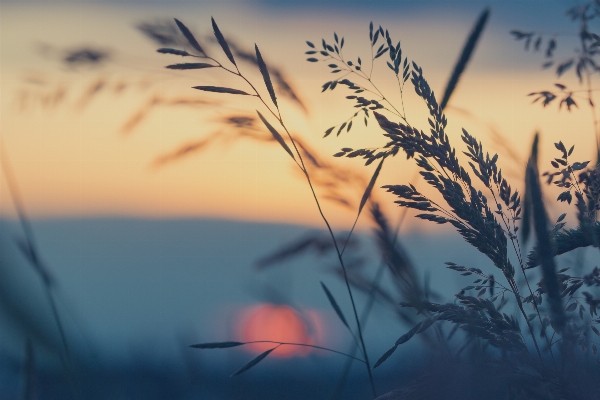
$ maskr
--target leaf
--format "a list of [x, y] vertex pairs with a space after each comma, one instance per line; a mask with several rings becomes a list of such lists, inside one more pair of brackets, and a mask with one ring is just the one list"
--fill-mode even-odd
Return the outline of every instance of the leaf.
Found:
[[388, 51], [388, 48], [386, 47], [381, 50], [375, 55], [374, 59], [376, 59], [380, 57]]
[[187, 51], [183, 50], [174, 49], [170, 48], [160, 48], [156, 50], [158, 53], [167, 54], [172, 54], [182, 56], [190, 56], [190, 55]]
[[324, 137], [327, 137], [330, 133], [331, 135], [331, 133], [335, 127], [336, 126], [332, 127], [331, 127], [326, 130], [325, 133]]
[[372, 46], [374, 46], [377, 42], [379, 35], [379, 31], [378, 29], [375, 33], [375, 34], [372, 41]]
[[375, 184], [382, 167], [385, 160], [385, 158], [382, 158], [382, 159], [375, 171], [363, 195], [359, 206], [358, 213], [359, 214], [360, 214], [370, 195]]
[[575, 171], [581, 170], [585, 168], [586, 168], [589, 163], [589, 161], [586, 161], [581, 163], [579, 162], [574, 162], [572, 166], [572, 169]]
[[214, 349], [227, 348], [240, 346], [245, 344], [247, 343], [240, 342], [231, 341], [227, 342], [218, 342], [202, 343], [188, 346], [192, 348], [205, 349]]
[[195, 86], [192, 88], [204, 91], [220, 93], [236, 94], [241, 95], [250, 95], [249, 93], [236, 89], [228, 88], [224, 87], [208, 86]]
[[440, 109], [444, 109], [448, 103], [451, 96], [474, 51], [488, 20], [490, 12], [489, 8], [486, 8], [480, 15], [474, 27], [469, 36], [458, 61], [447, 84], [444, 94], [440, 103]]
[[345, 326], [349, 329], [350, 329], [346, 319], [343, 314], [339, 306], [331, 293], [327, 287], [322, 281], [321, 283], [322, 287], [326, 294], [330, 302], [336, 313]]
[[264, 118], [262, 114], [257, 110], [257, 112], [260, 118], [265, 125], [269, 130], [273, 136], [279, 143], [288, 153], [295, 161], [295, 158], [291, 150], [285, 142], [283, 138], [268, 121]]
[[553, 38], [549, 41], [546, 52], [546, 57], [549, 58], [553, 56], [553, 51], [555, 50], [556, 46], [556, 42], [555, 38]]
[[206, 55], [206, 54], [197, 41], [189, 29], [182, 23], [177, 19], [174, 19], [177, 25], [181, 32], [187, 40], [190, 45], [196, 50], [204, 55]]
[[375, 369], [385, 361], [394, 353], [398, 346], [396, 345], [394, 345], [394, 346], [385, 352], [377, 361], [373, 366], [372, 369]]
[[253, 367], [261, 361], [266, 357], [274, 350], [280, 346], [277, 346], [262, 353], [253, 359], [242, 367], [237, 371], [230, 376], [232, 377], [237, 376]]
[[216, 66], [210, 64], [204, 63], [180, 63], [178, 64], [174, 64], [166, 66], [166, 68], [170, 69], [181, 70], [194, 69], [198, 69], [211, 68]]
[[234, 64], [237, 68], [237, 65], [233, 57], [233, 55], [227, 43], [219, 29], [214, 19], [214, 18], [211, 17], [212, 24], [214, 32], [214, 34], [218, 42], [222, 48], [224, 52], [232, 64]]
[[547, 69], [554, 65], [554, 61], [549, 61], [547, 62], [542, 65], [542, 69]]
[[540, 36], [539, 35], [535, 42], [534, 47], [534, 51], [539, 51], [542, 41], [542, 37]]
[[577, 307], [577, 303], [571, 303], [566, 309], [567, 312], [570, 312], [576, 309]]
[[558, 66], [556, 71], [558, 78], [574, 65], [574, 59], [571, 59], [563, 63]]
[[418, 324], [413, 327], [410, 331], [400, 337], [395, 343], [397, 346], [405, 343], [413, 337], [415, 333], [419, 330], [423, 322], [419, 322]]
[[276, 107], [278, 108], [277, 101], [271, 80], [267, 67], [256, 44], [255, 43], [255, 48], [258, 65], [268, 91], [271, 98]]

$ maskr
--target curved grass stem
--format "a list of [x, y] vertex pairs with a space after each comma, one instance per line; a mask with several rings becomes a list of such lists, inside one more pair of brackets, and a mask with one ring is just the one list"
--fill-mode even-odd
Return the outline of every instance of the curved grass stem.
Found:
[[365, 360], [364, 360], [366, 367], [373, 396], [377, 397], [370, 364], [356, 305], [350, 284], [340, 248], [336, 239], [332, 228], [324, 213], [305, 163], [297, 144], [284, 122], [278, 107], [276, 112], [268, 105], [262, 96], [251, 82], [236, 67], [237, 71], [231, 70], [223, 66], [216, 60], [209, 57], [212, 60], [217, 63], [219, 67], [230, 73], [243, 79], [254, 91], [257, 98], [262, 102], [265, 107], [277, 120], [286, 133], [288, 138], [293, 146], [295, 151], [298, 156], [298, 160], [294, 160], [304, 175], [310, 188], [310, 190], [317, 206], [320, 215], [326, 226], [335, 248], [338, 260], [342, 269], [345, 283], [350, 299], [358, 333], [358, 337]]
[[288, 342], [273, 341], [267, 340], [260, 340], [256, 341], [245, 342], [244, 344], [249, 344], [266, 343], [277, 344], [281, 346], [284, 345], [295, 346], [312, 348], [329, 352], [345, 356], [349, 358], [360, 362], [365, 363], [364, 360], [353, 356], [349, 354], [332, 349], [324, 347], [302, 343]]

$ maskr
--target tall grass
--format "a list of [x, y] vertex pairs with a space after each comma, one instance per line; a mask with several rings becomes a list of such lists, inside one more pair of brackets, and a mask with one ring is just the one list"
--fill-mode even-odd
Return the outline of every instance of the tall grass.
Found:
[[[597, 312], [600, 300], [593, 291], [600, 283], [600, 271], [597, 266], [579, 278], [567, 274], [568, 268], [557, 270], [555, 257], [582, 247], [599, 247], [600, 239], [600, 165], [570, 161], [574, 148], [567, 149], [561, 141], [555, 146], [562, 155], [551, 162], [556, 171], [546, 173], [547, 181], [566, 189], [557, 200], [571, 203], [574, 192], [578, 226], [567, 230], [563, 213], [552, 226], [545, 207], [538, 164], [538, 134], [534, 141], [526, 173], [524, 198], [503, 175], [497, 154], [488, 154], [476, 137], [462, 129], [463, 151], [453, 147], [446, 132], [447, 120], [444, 110], [463, 73], [490, 16], [486, 9], [476, 22], [447, 85], [442, 101], [438, 102], [421, 66], [404, 55], [399, 42], [394, 42], [388, 29], [369, 26], [370, 58], [352, 60], [344, 58], [345, 39], [334, 32], [333, 41], [322, 40], [319, 46], [307, 40], [307, 62], [326, 64], [336, 78], [323, 84], [322, 91], [344, 88], [357, 111], [347, 120], [326, 130], [324, 137], [350, 131], [360, 114], [365, 120], [373, 115], [388, 142], [381, 148], [342, 148], [334, 157], [361, 158], [366, 165], [378, 163], [357, 206], [355, 223], [344, 240], [335, 234], [322, 208], [310, 166], [327, 169], [286, 126], [270, 74], [257, 45], [245, 59], [259, 69], [269, 96], [265, 98], [241, 70], [231, 48], [213, 18], [212, 22], [215, 38], [232, 68], [207, 53], [182, 21], [174, 20], [187, 42], [183, 48], [160, 48], [158, 52], [199, 59], [203, 62], [171, 64], [166, 68], [187, 70], [219, 68], [238, 78], [250, 90], [202, 85], [193, 87], [197, 90], [256, 98], [264, 111], [257, 110], [258, 119], [301, 171], [329, 234], [329, 244], [323, 244], [323, 238], [311, 237], [278, 252], [259, 263], [264, 267], [294, 256], [320, 243], [322, 253], [333, 252], [339, 263], [339, 274], [345, 283], [354, 318], [347, 319], [333, 294], [323, 282], [321, 286], [339, 319], [356, 341], [348, 356], [348, 364], [357, 359], [365, 365], [374, 397], [378, 397], [372, 371], [392, 357], [397, 348], [418, 335], [446, 352], [438, 357], [448, 367], [431, 370], [413, 385], [385, 395], [387, 399], [420, 398], [436, 392], [431, 383], [456, 379], [442, 376], [452, 368], [471, 374], [492, 382], [505, 384], [497, 398], [597, 398], [600, 388], [593, 376], [598, 370], [588, 364], [590, 354], [597, 363], [597, 343], [589, 334], [599, 335]], [[458, 292], [454, 302], [433, 303], [429, 291], [419, 280], [415, 269], [376, 200], [370, 196], [386, 160], [402, 153], [416, 162], [422, 180], [439, 194], [435, 199], [412, 183], [383, 185], [401, 208], [418, 210], [417, 218], [454, 227], [464, 240], [488, 258], [489, 266], [462, 266], [449, 261], [446, 267], [474, 280]], [[369, 293], [368, 311], [377, 297], [395, 308], [398, 301], [403, 308], [398, 316], [414, 325], [372, 364], [363, 334], [369, 311], [360, 318], [354, 295], [357, 290]], [[571, 18], [579, 22], [582, 51], [578, 59], [558, 65], [559, 76], [574, 64], [578, 78], [587, 82], [587, 99], [593, 114], [594, 137], [599, 135], [591, 79], [598, 68], [594, 62], [600, 37], [589, 31], [589, 21], [600, 15], [598, 7], [592, 3], [570, 10]], [[357, 221], [368, 203], [381, 253], [381, 263], [373, 283], [349, 267], [345, 253]], [[374, 81], [373, 64], [383, 59], [397, 80], [401, 103], [393, 104]], [[404, 93], [407, 83], [425, 103], [430, 115], [423, 128], [409, 123], [404, 107]], [[267, 357], [276, 347], [290, 343], [277, 344], [249, 362], [233, 375], [246, 371]], [[242, 342], [221, 342], [192, 345], [200, 349], [238, 347]], [[380, 282], [385, 267], [397, 291], [389, 293]], [[544, 91], [536, 93], [545, 106], [557, 97], [552, 92]], [[515, 38], [530, 41], [537, 34], [512, 31]], [[513, 316], [500, 311], [512, 301], [519, 311]], [[576, 104], [570, 91], [561, 102], [569, 108]], [[546, 56], [551, 59], [556, 42], [553, 38], [547, 45]], [[525, 245], [533, 235], [535, 247], [527, 254]], [[467, 398], [476, 392], [463, 387]], [[340, 396], [345, 374], [335, 395]], [[464, 332], [453, 341], [457, 328]], [[534, 46], [541, 47], [541, 35]], [[357, 348], [361, 358], [353, 357]], [[477, 374], [472, 368], [481, 365]], [[567, 87], [555, 85], [564, 92]]]
[[[262, 340], [274, 346], [241, 366], [232, 376], [240, 375], [262, 362], [280, 346], [310, 346], [347, 358], [338, 382], [332, 383], [333, 398], [341, 398], [350, 367], [355, 360], [363, 364], [373, 397], [378, 397], [376, 368], [397, 356], [396, 349], [418, 336], [432, 349], [431, 360], [412, 383], [378, 398], [384, 399], [439, 398], [532, 398], [569, 399], [600, 398], [600, 385], [597, 380], [598, 319], [600, 270], [596, 264], [577, 276], [557, 267], [557, 257], [586, 247], [600, 248], [600, 162], [572, 161], [578, 152], [561, 141], [555, 144], [558, 154], [551, 162], [552, 170], [541, 174], [538, 149], [542, 134], [535, 136], [523, 182], [509, 182], [497, 154], [488, 153], [476, 136], [462, 129], [460, 149], [450, 143], [445, 112], [491, 16], [487, 8], [476, 20], [447, 83], [440, 102], [429, 84], [423, 66], [407, 56], [388, 30], [370, 23], [368, 57], [349, 59], [344, 56], [345, 38], [334, 32], [332, 39], [306, 42], [307, 62], [328, 67], [334, 78], [322, 84], [321, 91], [342, 91], [353, 108], [348, 119], [324, 131], [324, 137], [343, 139], [360, 122], [376, 121], [387, 144], [379, 148], [342, 148], [333, 156], [352, 158], [376, 166], [370, 178], [342, 168], [289, 130], [279, 104], [287, 100], [305, 111], [306, 107], [280, 69], [266, 63], [257, 44], [251, 52], [225, 36], [214, 19], [210, 20], [214, 36], [200, 38], [176, 18], [173, 23], [142, 24], [137, 28], [160, 44], [159, 54], [182, 57], [184, 61], [166, 65], [168, 70], [198, 73], [196, 91], [247, 97], [256, 112], [231, 114], [220, 117], [228, 133], [213, 135], [157, 157], [152, 166], [159, 167], [199, 151], [213, 141], [239, 137], [277, 144], [291, 159], [304, 178], [327, 232], [305, 237], [257, 261], [258, 268], [268, 268], [309, 251], [337, 258], [333, 272], [344, 282], [346, 294], [331, 291], [326, 282], [321, 282], [323, 294], [354, 343], [347, 351], [308, 344]], [[437, 293], [419, 278], [420, 274], [397, 235], [408, 210], [416, 210], [419, 219], [453, 227], [466, 242], [489, 259], [487, 265], [459, 265], [449, 260], [445, 266], [469, 281], [451, 301], [443, 302]], [[591, 31], [591, 22], [600, 15], [596, 1], [571, 8], [567, 14], [578, 24], [579, 49], [571, 59], [554, 60], [557, 39], [533, 32], [513, 30], [512, 35], [530, 50], [544, 49], [544, 68], [554, 67], [559, 77], [572, 70], [584, 88], [580, 90], [556, 83], [555, 89], [529, 93], [545, 106], [557, 99], [570, 111], [578, 106], [577, 92], [583, 95], [592, 115], [592, 131], [600, 152], [600, 129], [593, 95], [600, 36]], [[383, 354], [373, 354], [366, 345], [364, 329], [375, 301], [392, 309], [400, 320], [410, 326]], [[372, 279], [354, 256], [358, 246], [353, 232], [362, 214], [371, 220], [379, 254]], [[405, 183], [378, 182], [387, 160], [402, 154], [414, 161], [419, 169], [418, 178]], [[219, 107], [221, 103], [188, 98], [152, 98], [122, 128], [128, 134], [157, 105], [208, 105]], [[350, 232], [335, 232], [321, 204], [326, 200], [354, 209], [355, 217]], [[543, 181], [563, 189], [557, 200], [576, 214], [576, 226], [567, 226], [566, 211], [552, 224], [543, 192]], [[46, 283], [51, 302], [51, 284], [36, 253], [32, 232], [16, 198], [26, 238], [22, 247]], [[429, 111], [428, 121], [417, 122], [405, 112], [405, 90], [414, 91]], [[375, 63], [382, 63], [395, 78], [400, 102], [392, 102], [392, 89], [380, 87], [373, 73]], [[237, 87], [214, 86], [201, 75], [204, 70], [220, 70], [237, 79]], [[223, 341], [190, 345], [197, 349], [228, 349], [256, 342]], [[99, 61], [107, 56], [81, 50], [64, 61], [74, 63]], [[400, 220], [393, 225], [384, 211], [383, 202], [392, 202], [405, 209]], [[105, 86], [97, 81], [82, 99], [81, 106]], [[347, 294], [353, 313], [349, 318], [337, 301]], [[358, 291], [367, 295], [362, 314], [355, 298]], [[383, 200], [375, 197], [374, 188], [383, 187], [389, 194]], [[247, 67], [261, 74], [258, 83], [248, 78]], [[358, 196], [347, 195], [346, 187], [358, 192]], [[509, 303], [515, 306], [515, 313], [505, 311]], [[523, 196], [514, 188], [524, 186]]]

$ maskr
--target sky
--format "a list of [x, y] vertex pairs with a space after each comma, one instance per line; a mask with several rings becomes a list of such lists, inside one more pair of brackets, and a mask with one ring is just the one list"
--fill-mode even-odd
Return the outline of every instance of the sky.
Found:
[[[283, 104], [284, 116], [294, 133], [307, 140], [316, 151], [328, 156], [345, 147], [379, 146], [383, 143], [376, 126], [356, 127], [348, 134], [321, 139], [324, 130], [345, 120], [354, 110], [341, 91], [321, 93], [320, 86], [331, 78], [325, 66], [305, 62], [306, 39], [318, 43], [322, 37], [331, 38], [333, 31], [345, 36], [348, 52], [366, 57], [368, 24], [371, 19], [389, 29], [393, 38], [400, 38], [405, 54], [419, 63], [433, 88], [440, 94], [474, 21], [487, 3], [470, 1], [453, 2], [451, 7], [445, 1], [407, 2], [343, 2], [302, 2], [262, 0], [251, 2], [161, 2], [157, 1], [3, 2], [0, 50], [2, 68], [1, 117], [0, 126], [4, 149], [29, 212], [36, 217], [86, 216], [205, 217], [296, 223], [318, 226], [321, 222], [305, 183], [287, 155], [275, 145], [247, 141], [226, 141], [217, 120], [232, 113], [254, 114], [259, 105], [220, 95], [200, 96], [189, 87], [201, 84], [241, 84], [213, 71], [166, 71], [163, 67], [179, 59], [155, 53], [156, 46], [144, 38], [134, 27], [141, 22], [178, 17], [200, 36], [210, 34], [210, 15], [214, 16], [225, 35], [249, 49], [257, 42], [268, 64], [280, 68], [308, 107], [306, 113], [289, 102]], [[545, 158], [551, 157], [552, 143], [569, 132], [569, 139], [581, 149], [581, 159], [590, 159], [590, 113], [584, 105], [570, 113], [553, 105], [546, 108], [531, 104], [530, 92], [551, 88], [557, 80], [551, 71], [540, 71], [544, 56], [527, 52], [508, 35], [509, 29], [536, 29], [559, 34], [559, 55], [569, 56], [572, 44], [564, 33], [575, 29], [563, 15], [569, 1], [491, 1], [491, 20], [447, 111], [451, 141], [459, 147], [460, 128], [466, 128], [494, 152], [499, 152], [518, 188], [524, 163], [535, 130], [541, 131]], [[87, 45], [110, 51], [111, 59], [98, 69], [69, 69], [59, 62], [65, 51]], [[214, 134], [218, 141], [204, 151], [154, 169], [156, 158]], [[404, 183], [414, 177], [415, 165], [398, 157], [380, 175], [381, 184]], [[350, 226], [356, 210], [325, 202], [326, 212], [338, 226]], [[427, 127], [426, 110], [409, 88], [405, 106], [417, 126]], [[364, 168], [358, 160], [335, 160], [340, 167], [362, 176], [365, 185], [374, 167]], [[0, 209], [6, 216], [15, 212], [3, 181]], [[391, 84], [382, 61], [374, 71], [383, 88]], [[179, 99], [200, 101], [196, 106], [171, 104]], [[261, 85], [261, 76], [247, 67], [248, 74]], [[357, 201], [363, 190], [357, 187], [349, 196]], [[576, 86], [576, 80], [569, 76], [559, 81]], [[134, 118], [146, 111], [139, 121]]]

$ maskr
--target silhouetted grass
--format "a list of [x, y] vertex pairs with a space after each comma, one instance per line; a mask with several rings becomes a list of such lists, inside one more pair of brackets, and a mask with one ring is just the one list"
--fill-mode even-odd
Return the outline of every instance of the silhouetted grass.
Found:
[[[524, 200], [503, 175], [498, 156], [487, 153], [475, 137], [463, 129], [462, 137], [465, 159], [451, 144], [446, 132], [447, 120], [443, 110], [462, 75], [489, 18], [487, 8], [477, 20], [448, 83], [441, 104], [437, 100], [421, 67], [404, 55], [399, 42], [394, 43], [388, 30], [370, 25], [371, 58], [348, 60], [343, 56], [344, 38], [334, 34], [333, 42], [322, 40], [319, 47], [308, 40], [308, 62], [324, 62], [339, 78], [324, 83], [322, 90], [344, 89], [353, 93], [347, 96], [357, 110], [346, 121], [325, 131], [325, 136], [351, 131], [355, 118], [374, 116], [388, 141], [382, 148], [342, 148], [335, 157], [361, 158], [367, 165], [380, 161], [356, 207], [358, 219], [369, 199], [385, 160], [401, 153], [415, 160], [423, 180], [439, 193], [441, 201], [430, 198], [412, 184], [383, 186], [397, 198], [396, 205], [420, 211], [417, 218], [454, 227], [464, 240], [489, 258], [490, 266], [480, 268], [447, 262], [449, 268], [475, 280], [456, 294], [456, 302], [434, 303], [430, 299], [431, 292], [418, 280], [415, 268], [399, 244], [377, 202], [370, 200], [371, 217], [376, 226], [375, 235], [382, 258], [396, 291], [391, 293], [380, 284], [381, 273], [372, 285], [344, 252], [352, 236], [353, 227], [342, 247], [322, 211], [305, 158], [316, 168], [335, 171], [335, 167], [325, 167], [286, 127], [268, 69], [257, 46], [256, 57], [245, 55], [260, 71], [270, 99], [264, 99], [240, 70], [226, 39], [213, 19], [215, 38], [234, 69], [229, 69], [196, 45], [197, 41], [179, 20], [178, 25], [196, 54], [184, 54], [209, 61], [212, 67], [220, 68], [238, 77], [251, 87], [252, 91], [210, 86], [195, 86], [199, 90], [257, 97], [277, 126], [258, 111], [259, 118], [277, 143], [289, 154], [305, 176], [320, 213], [329, 231], [329, 243], [316, 236], [302, 238], [258, 262], [261, 267], [272, 265], [307, 251], [315, 251], [319, 254], [334, 253], [339, 261], [339, 274], [346, 283], [356, 323], [351, 326], [332, 292], [322, 283], [325, 294], [342, 323], [353, 335], [368, 371], [374, 395], [375, 387], [362, 327], [352, 289], [369, 293], [370, 299], [379, 298], [393, 308], [397, 302], [414, 313], [398, 312], [402, 319], [413, 324], [373, 366], [377, 367], [392, 357], [397, 348], [418, 335], [443, 351], [438, 357], [442, 363], [409, 386], [381, 397], [387, 399], [444, 397], [445, 391], [465, 390], [464, 398], [477, 398], [472, 393], [486, 394], [486, 389], [476, 390], [484, 381], [501, 398], [594, 398], [600, 387], [587, 380], [594, 368], [583, 365], [588, 350], [596, 357], [597, 347], [588, 332], [598, 334], [596, 312], [600, 302], [592, 293], [584, 292], [585, 302], [589, 308], [589, 317], [584, 316], [585, 307], [576, 295], [579, 288], [600, 286], [597, 268], [584, 277], [571, 277], [556, 269], [555, 256], [581, 247], [598, 246], [599, 173], [587, 163], [569, 163], [573, 147], [567, 152], [562, 142], [556, 144], [563, 157], [552, 162], [558, 172], [550, 174], [547, 180], [567, 189], [557, 200], [570, 202], [574, 190], [579, 227], [565, 231], [562, 215], [553, 229], [549, 224], [539, 178], [536, 137], [526, 174]], [[372, 65], [380, 58], [388, 58], [387, 65], [397, 79], [401, 102], [400, 106], [392, 104], [372, 80]], [[422, 130], [409, 122], [403, 106], [405, 83], [410, 83], [429, 110], [430, 117]], [[596, 9], [589, 6], [587, 11], [572, 12], [574, 19], [583, 21], [582, 42], [590, 59], [594, 54], [596, 35], [587, 31], [588, 12], [596, 16]], [[521, 226], [524, 239], [534, 232], [537, 245], [528, 256], [517, 233]], [[590, 79], [592, 62], [584, 61], [578, 64], [576, 75]], [[261, 354], [233, 375], [241, 374], [267, 357], [272, 349]], [[514, 302], [519, 312], [513, 316], [500, 311], [509, 302]], [[545, 56], [552, 57], [556, 41], [549, 43]], [[257, 128], [252, 117], [240, 129]], [[446, 373], [453, 369], [465, 379]], [[176, 54], [182, 49], [161, 52]], [[570, 108], [573, 103], [567, 98], [564, 102]], [[531, 37], [513, 33], [519, 39]], [[458, 327], [464, 334], [454, 336]], [[596, 114], [591, 96], [588, 101]], [[451, 327], [450, 333], [443, 332], [445, 327]], [[491, 267], [495, 274], [483, 271]], [[534, 44], [539, 49], [541, 39]]]
[[[227, 37], [212, 18], [213, 37], [197, 37], [181, 20], [139, 24], [139, 30], [161, 46], [158, 53], [202, 62], [181, 62], [165, 65], [171, 72], [198, 74], [195, 91], [257, 100], [261, 108], [243, 113], [228, 113], [217, 120], [223, 128], [157, 157], [152, 166], [161, 167], [201, 151], [214, 142], [248, 139], [280, 146], [304, 177], [328, 232], [306, 235], [257, 261], [258, 269], [278, 267], [284, 261], [308, 252], [321, 256], [334, 255], [338, 263], [328, 270], [344, 282], [352, 308], [351, 316], [339, 304], [340, 295], [321, 282], [324, 296], [354, 341], [348, 352], [307, 344], [261, 340], [274, 346], [252, 359], [231, 374], [236, 377], [259, 364], [280, 346], [309, 346], [346, 356], [347, 363], [332, 396], [341, 399], [352, 361], [364, 363], [373, 398], [378, 396], [374, 369], [395, 359], [397, 348], [418, 336], [432, 351], [424, 355], [431, 360], [416, 368], [414, 381], [378, 398], [383, 399], [453, 398], [543, 399], [600, 398], [597, 359], [598, 319], [600, 271], [594, 264], [581, 276], [570, 276], [567, 268], [557, 270], [557, 257], [584, 247], [600, 247], [600, 163], [572, 162], [574, 148], [555, 143], [559, 156], [550, 162], [554, 170], [539, 174], [538, 144], [542, 136], [536, 134], [523, 182], [511, 183], [501, 166], [500, 157], [485, 150], [476, 136], [462, 129], [460, 149], [450, 142], [445, 111], [490, 18], [490, 10], [485, 8], [473, 26], [439, 103], [421, 65], [407, 56], [388, 30], [369, 24], [370, 57], [347, 59], [344, 54], [345, 38], [334, 32], [332, 40], [307, 41], [307, 62], [324, 64], [335, 78], [322, 84], [321, 91], [343, 91], [353, 108], [346, 120], [325, 130], [324, 137], [341, 139], [362, 119], [366, 125], [372, 116], [387, 142], [380, 148], [341, 148], [334, 157], [359, 158], [365, 165], [376, 164], [370, 178], [341, 167], [288, 129], [279, 104], [286, 100], [306, 112], [306, 106], [280, 69], [266, 62], [257, 44], [251, 52]], [[445, 301], [420, 278], [419, 270], [398, 238], [399, 223], [393, 229], [381, 205], [390, 201], [407, 210], [416, 210], [418, 219], [452, 227], [466, 242], [489, 259], [487, 265], [459, 265], [449, 260], [445, 266], [470, 281], [450, 300]], [[592, 83], [597, 67], [600, 36], [590, 31], [590, 21], [600, 16], [600, 10], [595, 2], [569, 9], [569, 15], [579, 26], [580, 50], [574, 57], [559, 62], [553, 59], [557, 40], [534, 32], [512, 31], [513, 36], [535, 51], [545, 48], [545, 68], [555, 67], [558, 77], [572, 69], [585, 88], [581, 90], [592, 111], [594, 136], [600, 141]], [[375, 301], [393, 310], [397, 318], [409, 326], [372, 364], [363, 331]], [[223, 106], [223, 102], [194, 97], [152, 98], [123, 125], [123, 133], [131, 132], [156, 106]], [[384, 184], [377, 182], [387, 160], [401, 154], [414, 161], [419, 169], [420, 182]], [[567, 228], [564, 213], [552, 224], [546, 208], [542, 185], [542, 178], [563, 190], [556, 200], [571, 207], [577, 218], [577, 226]], [[373, 227], [373, 236], [379, 252], [378, 260], [364, 260], [354, 229], [365, 208]], [[321, 205], [325, 199], [356, 211], [350, 232], [334, 232]], [[545, 106], [559, 98], [569, 111], [577, 107], [575, 91], [557, 82], [559, 92], [546, 90], [529, 94]], [[376, 82], [372, 65], [383, 61], [397, 81], [398, 105]], [[21, 247], [47, 284], [49, 296], [51, 286], [40, 261], [23, 211], [18, 211], [27, 237]], [[406, 89], [413, 90], [429, 111], [428, 120], [416, 123], [406, 113], [404, 105]], [[109, 54], [79, 49], [62, 60], [73, 65], [102, 63]], [[214, 86], [201, 73], [214, 69], [230, 74], [240, 85], [233, 87]], [[81, 109], [109, 85], [101, 78], [91, 84], [77, 102]], [[249, 343], [225, 341], [194, 344], [189, 347], [200, 349], [228, 349]], [[355, 293], [367, 294], [366, 310], [360, 315]], [[249, 79], [244, 68], [252, 68], [262, 79], [260, 84]], [[389, 193], [382, 201], [373, 191], [380, 186]], [[514, 153], [506, 168], [521, 168]], [[524, 246], [530, 237], [535, 237], [531, 251]], [[507, 303], [515, 306], [513, 313], [506, 311]], [[427, 184], [436, 197], [420, 187]], [[376, 274], [366, 273], [368, 267], [376, 267]], [[524, 186], [524, 197], [514, 188]], [[261, 95], [258, 84], [269, 96]]]

